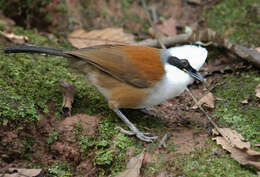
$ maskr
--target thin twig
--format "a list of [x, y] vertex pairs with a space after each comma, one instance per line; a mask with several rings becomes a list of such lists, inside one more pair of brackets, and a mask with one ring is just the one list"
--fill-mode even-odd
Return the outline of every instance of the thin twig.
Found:
[[167, 133], [166, 133], [161, 140], [158, 147], [159, 149], [163, 147], [166, 148], [166, 142], [168, 138], [169, 137]]
[[[190, 33], [180, 34], [174, 36], [162, 37], [161, 40], [164, 45], [169, 47], [172, 46], [179, 44], [182, 44], [191, 42], [190, 39], [190, 38], [192, 34], [191, 31]], [[153, 47], [160, 47], [160, 42], [159, 44], [158, 40], [154, 39], [147, 39], [136, 43], [136, 45], [141, 45]]]
[[223, 133], [222, 129], [218, 127], [218, 126], [206, 112], [198, 102], [197, 100], [188, 88], [186, 88], [186, 90], [193, 99], [195, 103], [206, 116], [209, 121], [215, 128], [226, 140], [232, 147], [233, 145], [233, 144], [229, 138], [230, 137], [228, 137]]
[[154, 32], [156, 38], [160, 44], [163, 49], [167, 49], [166, 48], [163, 42], [162, 42], [157, 30], [153, 22], [149, 13], [148, 8], [146, 4], [145, 0], [141, 0], [142, 4], [144, 8], [149, 22]]

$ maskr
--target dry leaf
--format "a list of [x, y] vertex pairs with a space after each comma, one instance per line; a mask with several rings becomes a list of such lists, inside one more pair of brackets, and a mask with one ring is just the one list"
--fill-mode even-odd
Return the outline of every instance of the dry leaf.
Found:
[[216, 97], [216, 100], [219, 101], [223, 101], [225, 99], [218, 97]]
[[130, 159], [130, 160], [127, 165], [127, 169], [116, 176], [117, 177], [139, 177], [140, 173], [140, 171], [144, 157], [144, 150], [143, 152], [136, 156]]
[[100, 30], [95, 30], [88, 32], [87, 32], [82, 29], [78, 29], [72, 32], [69, 36], [69, 40], [73, 46], [77, 48], [81, 48], [98, 45], [115, 44], [130, 44], [135, 42], [134, 40], [134, 36], [131, 34], [125, 33], [122, 28], [108, 28]]
[[254, 49], [256, 50], [256, 51], [260, 53], [260, 47], [258, 47]]
[[0, 174], [0, 176], [7, 177], [39, 177], [43, 175], [43, 170], [41, 169], [32, 169], [16, 168], [9, 168], [7, 172], [4, 174]]
[[62, 90], [63, 100], [62, 106], [62, 110], [63, 116], [67, 117], [70, 116], [71, 116], [71, 112], [72, 104], [74, 100], [74, 92], [75, 88], [74, 86], [70, 84], [65, 82], [66, 81], [60, 81], [60, 86]]
[[248, 101], [250, 97], [250, 95], [247, 95], [245, 99], [246, 100], [241, 101], [242, 104], [248, 104]]
[[[215, 100], [214, 95], [210, 92], [204, 96], [199, 100], [198, 104], [206, 108], [214, 109], [215, 105]], [[196, 109], [199, 107], [195, 104], [192, 108], [192, 109]]]
[[233, 146], [230, 145], [226, 140], [226, 139], [220, 136], [213, 138], [216, 142], [222, 146], [222, 148], [230, 152], [231, 153], [231, 157], [233, 158], [241, 164], [244, 165], [250, 165], [256, 167], [259, 171], [260, 169], [260, 160], [259, 162], [260, 156], [260, 152], [255, 151], [250, 149], [251, 148], [251, 144], [248, 142], [242, 142], [243, 138], [240, 134], [235, 131], [228, 128], [221, 128], [221, 132], [227, 137], [228, 137]]
[[259, 83], [255, 89], [256, 95], [256, 97], [260, 98], [260, 85]]
[[243, 138], [239, 133], [234, 130], [227, 128], [220, 128], [222, 133], [229, 138], [230, 141], [233, 145], [234, 146], [238, 147], [240, 149], [250, 149], [250, 145], [251, 146], [249, 142], [243, 142], [244, 139]]
[[21, 35], [17, 35], [12, 33], [8, 33], [0, 31], [1, 36], [2, 35], [11, 41], [16, 44], [20, 44], [19, 45], [23, 44], [27, 41], [29, 40], [28, 37]]
[[217, 131], [218, 130], [214, 128], [213, 130], [212, 128], [212, 135], [215, 135], [216, 136], [221, 134]]
[[[177, 33], [176, 26], [175, 22], [173, 18], [171, 18], [167, 20], [162, 23], [159, 23], [155, 24], [156, 27], [160, 35], [168, 37], [166, 36], [175, 36]], [[149, 32], [151, 35], [151, 36], [155, 37], [155, 36], [154, 32], [152, 28], [149, 28]]]

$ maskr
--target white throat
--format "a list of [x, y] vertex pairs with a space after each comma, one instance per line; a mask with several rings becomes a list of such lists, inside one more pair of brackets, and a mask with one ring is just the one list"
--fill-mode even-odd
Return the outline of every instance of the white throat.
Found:
[[[150, 94], [143, 102], [139, 107], [144, 107], [157, 105], [164, 101], [165, 101], [179, 95], [180, 94], [185, 90], [187, 86], [193, 82], [193, 78], [190, 75], [176, 67], [172, 65], [166, 63], [164, 66], [165, 72], [166, 73], [162, 79], [161, 82], [157, 83], [151, 90]], [[178, 57], [180, 59], [187, 59], [192, 67], [197, 70], [201, 69], [200, 68], [205, 62], [207, 55], [207, 51], [205, 48], [189, 45], [178, 47], [174, 47], [167, 50], [170, 52], [170, 55]]]

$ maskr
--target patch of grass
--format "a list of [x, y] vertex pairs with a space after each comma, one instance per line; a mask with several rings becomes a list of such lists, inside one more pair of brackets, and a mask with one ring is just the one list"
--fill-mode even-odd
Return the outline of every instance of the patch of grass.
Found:
[[212, 141], [206, 141], [204, 146], [201, 148], [196, 148], [194, 152], [189, 153], [185, 154], [178, 154], [173, 151], [171, 152], [162, 152], [156, 156], [158, 160], [156, 163], [149, 163], [142, 168], [142, 176], [157, 176], [161, 172], [165, 171], [168, 174], [174, 174], [174, 176], [203, 177], [210, 177], [208, 176], [221, 177], [223, 176], [228, 177], [238, 177], [236, 176], [245, 177], [257, 177], [256, 170], [250, 167], [246, 167], [241, 165], [233, 159], [227, 154], [218, 146]]
[[260, 5], [260, 0], [244, 0], [240, 1], [234, 0], [224, 0], [219, 3], [213, 7], [207, 10], [204, 16], [207, 20], [208, 26], [214, 29], [223, 34], [227, 35], [230, 40], [237, 43], [246, 45], [251, 46], [259, 46], [260, 44], [259, 37], [260, 39], [260, 32], [259, 28], [260, 20], [260, 16], [256, 15]]
[[50, 144], [51, 144], [59, 139], [58, 132], [54, 131], [52, 133], [51, 131], [48, 135], [48, 138], [47, 143]]
[[124, 168], [127, 161], [126, 157], [126, 153], [129, 147], [133, 146], [135, 143], [135, 139], [132, 138], [128, 136], [118, 133], [118, 131], [114, 129], [115, 125], [122, 124], [114, 114], [108, 114], [105, 119], [101, 120], [98, 133], [99, 133], [99, 135], [95, 141], [95, 145], [94, 149], [95, 155], [94, 162], [98, 167], [99, 175], [108, 176], [114, 176]]
[[65, 163], [60, 163], [62, 164], [58, 164], [51, 166], [53, 167], [48, 168], [48, 173], [53, 176], [56, 177], [69, 177], [73, 176], [71, 172], [70, 173], [71, 169], [70, 165]]
[[225, 154], [218, 149], [214, 142], [211, 141], [206, 143], [206, 144], [203, 148], [197, 149], [195, 153], [193, 153], [184, 156], [180, 156], [175, 160], [171, 162], [173, 166], [171, 169], [173, 171], [177, 171], [178, 175], [182, 175], [192, 177], [198, 177], [196, 176], [205, 177], [212, 176], [219, 177], [223, 176], [228, 177], [234, 177], [238, 176], [243, 177], [256, 177], [256, 171], [250, 169], [246, 167], [241, 166], [235, 160], [231, 159], [229, 155]]
[[93, 158], [93, 163], [97, 166], [99, 176], [114, 176], [124, 169], [126, 164], [129, 160], [126, 153], [130, 147], [135, 147], [133, 154], [137, 154], [141, 152], [143, 148], [143, 143], [135, 138], [128, 136], [118, 132], [118, 130], [114, 130], [115, 126], [121, 126], [126, 128], [123, 122], [118, 119], [116, 115], [110, 111], [105, 112], [104, 118], [100, 120], [98, 129], [97, 136], [90, 136], [82, 135], [80, 126], [77, 124], [75, 127], [74, 133], [79, 133], [78, 139], [76, 141], [78, 144], [82, 159]]
[[[258, 106], [259, 100], [255, 95], [255, 90], [254, 92], [256, 86], [259, 82], [260, 75], [259, 71], [255, 70], [244, 72], [238, 75], [234, 74], [224, 75], [220, 82], [224, 82], [226, 83], [216, 88], [215, 92], [215, 96], [224, 99], [221, 101], [217, 101], [214, 116], [219, 118], [219, 123], [224, 126], [236, 130], [242, 134], [246, 141], [250, 141], [254, 145], [260, 143], [260, 138], [259, 134], [260, 128], [260, 111]], [[250, 96], [249, 103], [245, 105], [241, 103], [249, 94]]]
[[[98, 136], [93, 140], [93, 145], [90, 146], [92, 152], [95, 152], [94, 163], [97, 165], [99, 174], [101, 176], [114, 176], [123, 170], [125, 166], [129, 159], [127, 158], [126, 153], [130, 147], [134, 146], [135, 148], [134, 153], [133, 151], [133, 156], [139, 154], [143, 150], [144, 146], [143, 142], [138, 139], [134, 137], [128, 136], [121, 133], [114, 129], [117, 126], [121, 126], [122, 128], [129, 129], [112, 111], [107, 111], [104, 117], [106, 118], [101, 119], [98, 130]], [[165, 133], [162, 129], [163, 126], [162, 121], [152, 117], [146, 118], [138, 111], [128, 110], [124, 111], [124, 113], [130, 120], [132, 122], [138, 127], [140, 131], [147, 132], [151, 132], [155, 135], [161, 135]], [[157, 147], [155, 143], [153, 148], [152, 145], [148, 147], [155, 149]], [[149, 128], [149, 130], [146, 129]]]
[[[75, 95], [75, 104], [79, 111], [83, 106], [87, 113], [98, 113], [105, 109], [106, 105], [102, 100], [101, 96], [91, 87], [86, 84], [84, 75], [78, 73], [68, 69], [68, 63], [66, 59], [60, 57], [46, 56], [35, 54], [0, 54], [0, 103], [0, 124], [5, 125], [22, 126], [27, 123], [37, 122], [39, 119], [38, 111], [48, 112], [46, 104], [51, 101], [56, 104], [57, 111], [56, 109], [55, 115], [59, 118], [61, 111], [62, 97], [61, 90], [59, 86], [59, 83], [62, 79], [76, 86]], [[31, 30], [25, 30], [16, 27], [11, 29], [15, 34], [19, 34], [28, 36], [31, 43], [35, 45], [58, 47], [60, 48], [58, 44], [52, 42], [47, 38], [37, 34]], [[65, 41], [65, 47], [68, 48], [66, 43]]]
[[86, 152], [88, 148], [93, 146], [93, 141], [90, 140], [88, 136], [80, 135], [79, 138], [78, 142], [80, 147], [79, 150], [82, 154], [83, 153]]

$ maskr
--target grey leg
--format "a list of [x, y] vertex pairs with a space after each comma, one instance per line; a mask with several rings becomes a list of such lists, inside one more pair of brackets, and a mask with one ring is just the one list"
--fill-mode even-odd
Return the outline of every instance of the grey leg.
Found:
[[118, 129], [123, 133], [129, 135], [136, 135], [137, 137], [138, 138], [143, 141], [147, 142], [151, 142], [156, 139], [158, 138], [158, 136], [150, 137], [145, 135], [145, 133], [140, 132], [127, 118], [119, 109], [113, 109], [113, 111], [118, 115], [116, 116], [120, 117], [123, 122], [127, 124], [127, 125], [130, 129], [131, 131], [124, 130], [124, 129], [120, 127], [115, 127]]

